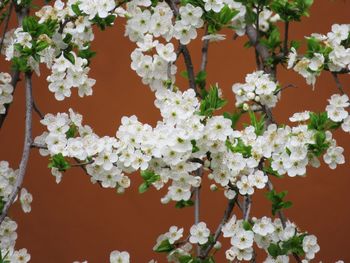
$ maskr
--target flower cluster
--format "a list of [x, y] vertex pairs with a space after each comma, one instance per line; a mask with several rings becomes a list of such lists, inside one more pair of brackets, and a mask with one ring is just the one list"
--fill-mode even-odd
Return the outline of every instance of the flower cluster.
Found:
[[6, 110], [5, 105], [11, 103], [13, 99], [12, 92], [13, 94], [13, 86], [11, 85], [11, 81], [12, 79], [10, 75], [8, 73], [0, 72], [0, 114], [5, 114], [6, 112]]
[[94, 79], [88, 78], [88, 73], [90, 69], [87, 65], [87, 60], [76, 56], [72, 51], [70, 54], [74, 59], [74, 65], [72, 62], [65, 58], [63, 52], [60, 57], [53, 60], [52, 73], [47, 79], [50, 83], [48, 87], [50, 91], [54, 93], [56, 99], [60, 101], [65, 99], [65, 97], [71, 97], [71, 87], [78, 87], [78, 93], [80, 97], [92, 95], [92, 88], [96, 82]]
[[[320, 249], [315, 236], [300, 232], [295, 224], [289, 221], [283, 224], [279, 218], [273, 220], [267, 217], [263, 217], [258, 219], [254, 217], [248, 221], [238, 220], [234, 214], [228, 222], [223, 225], [221, 229], [224, 238], [230, 238], [231, 247], [226, 252], [226, 257], [231, 263], [235, 260], [244, 261], [249, 261], [253, 258], [254, 254], [253, 248], [254, 244], [261, 249], [266, 250], [267, 256], [265, 263], [280, 262], [288, 263], [292, 253], [298, 253], [298, 255], [304, 255], [306, 263], [315, 258], [315, 255]], [[205, 222], [200, 222], [190, 227], [190, 235], [186, 240], [180, 240], [183, 236], [183, 228], [179, 228], [175, 226], [170, 227], [169, 231], [159, 236], [153, 249], [157, 252], [164, 252], [168, 253], [168, 262], [179, 262], [180, 258], [192, 259], [194, 253], [192, 245], [198, 244], [200, 247], [200, 254], [203, 254], [207, 246], [211, 245], [217, 250], [221, 249], [221, 243], [213, 238]]]
[[244, 110], [248, 110], [249, 108], [248, 102], [253, 101], [252, 109], [257, 109], [261, 107], [261, 105], [269, 107], [273, 107], [276, 105], [278, 98], [277, 94], [279, 90], [279, 85], [270, 79], [270, 76], [262, 71], [257, 71], [247, 75], [244, 84], [237, 83], [232, 86], [232, 90], [236, 96], [236, 106], [238, 107], [242, 106]]
[[19, 263], [26, 263], [30, 261], [31, 256], [27, 253], [27, 249], [23, 248], [24, 249], [16, 250], [14, 249], [17, 238], [17, 232], [16, 234], [17, 227], [17, 223], [9, 218], [10, 217], [6, 217], [0, 226], [0, 248], [2, 257], [1, 258], [4, 262]]
[[67, 162], [65, 158], [71, 158], [86, 166], [87, 173], [91, 176], [91, 181], [95, 183], [98, 182], [105, 188], [116, 188], [121, 192], [130, 185], [129, 178], [123, 175], [122, 171], [116, 164], [118, 160], [118, 155], [117, 150], [118, 143], [116, 139], [111, 137], [106, 136], [101, 138], [94, 133], [90, 127], [86, 125], [82, 125], [82, 116], [70, 110], [70, 114], [60, 113], [55, 116], [50, 114], [46, 115], [41, 123], [46, 126], [49, 132], [45, 132], [40, 136], [35, 139], [36, 143], [43, 145], [48, 149], [40, 149], [41, 155], [51, 155], [51, 163], [52, 173], [56, 178], [56, 182], [59, 183], [62, 177], [62, 172], [70, 168], [71, 164]]
[[314, 85], [316, 81], [316, 77], [321, 74], [322, 70], [326, 70], [337, 73], [340, 72], [350, 72], [350, 48], [349, 44], [350, 34], [350, 24], [333, 24], [331, 30], [333, 30], [325, 35], [319, 34], [313, 34], [307, 39], [308, 43], [308, 50], [306, 55], [300, 58], [298, 58], [296, 50], [293, 47], [289, 55], [288, 68], [292, 68], [297, 72], [304, 77], [309, 85]]
[[[15, 246], [17, 238], [17, 223], [8, 217], [6, 217], [0, 226], [0, 245], [1, 255], [5, 258], [0, 258], [3, 260], [16, 263], [21, 262], [25, 263], [30, 261], [30, 255], [28, 254], [26, 249], [15, 250]], [[7, 202], [14, 189], [14, 187], [18, 174], [18, 169], [16, 171], [9, 167], [9, 163], [6, 161], [0, 161], [0, 207], [3, 208], [5, 203]], [[22, 188], [19, 199], [23, 210], [25, 213], [29, 213], [31, 210], [31, 203], [33, 199], [31, 194], [24, 188]]]
[[242, 220], [237, 220], [235, 215], [222, 227], [223, 236], [230, 239], [231, 247], [226, 252], [226, 258], [231, 261], [235, 260], [241, 260], [248, 261], [252, 259], [253, 255], [253, 244], [255, 243], [260, 248], [265, 250], [268, 255], [267, 259], [263, 262], [289, 262], [289, 255], [296, 251], [302, 251], [305, 255], [305, 260], [311, 260], [320, 249], [317, 243], [317, 239], [314, 235], [310, 235], [303, 233], [299, 233], [295, 224], [287, 221], [284, 228], [280, 219], [276, 219], [273, 221], [267, 217], [263, 217], [259, 219], [255, 218], [252, 219], [251, 223], [245, 222]]

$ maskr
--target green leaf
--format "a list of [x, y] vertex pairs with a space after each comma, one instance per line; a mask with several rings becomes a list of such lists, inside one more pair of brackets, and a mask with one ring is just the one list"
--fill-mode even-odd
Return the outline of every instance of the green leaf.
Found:
[[152, 184], [153, 183], [161, 179], [159, 175], [154, 173], [154, 171], [148, 170], [144, 170], [146, 171], [141, 171], [141, 177], [143, 178], [144, 182], [138, 187], [139, 193], [143, 193], [147, 191]]
[[40, 41], [36, 44], [35, 51], [36, 53], [40, 52], [47, 48], [49, 45], [46, 41]]
[[55, 155], [50, 158], [50, 163], [48, 164], [48, 168], [56, 168], [60, 171], [63, 172], [69, 169], [71, 166], [62, 154], [63, 153], [60, 153]]
[[212, 116], [214, 111], [217, 110], [221, 109], [227, 102], [226, 100], [222, 99], [219, 95], [219, 90], [217, 86], [211, 86], [211, 87], [206, 96], [202, 99], [200, 107], [200, 115], [205, 116], [211, 117]]
[[248, 111], [249, 117], [250, 117], [251, 125], [254, 126], [255, 130], [255, 133], [258, 135], [262, 135], [265, 129], [265, 119], [266, 115], [265, 114], [261, 115], [261, 116], [260, 120], [257, 119], [254, 112], [252, 111]]
[[252, 148], [250, 145], [248, 146], [245, 145], [243, 141], [239, 138], [238, 138], [236, 142], [235, 146], [228, 140], [226, 140], [225, 144], [227, 148], [231, 151], [235, 153], [240, 153], [242, 154], [244, 158], [248, 158], [252, 156], [251, 153]]
[[284, 255], [284, 253], [282, 249], [280, 248], [278, 244], [271, 243], [268, 248], [268, 251], [270, 255], [274, 258], [276, 258], [281, 255]]
[[198, 146], [196, 145], [196, 141], [195, 140], [191, 140], [192, 148], [192, 153], [195, 153], [199, 151], [200, 150]]
[[205, 87], [206, 80], [207, 74], [205, 71], [199, 71], [195, 79], [196, 84], [202, 89], [206, 88]]
[[234, 112], [231, 114], [227, 112], [224, 112], [223, 115], [225, 118], [230, 119], [232, 123], [231, 127], [233, 128], [231, 129], [235, 129], [237, 124], [239, 120], [242, 115], [242, 112]]
[[286, 209], [291, 207], [292, 206], [292, 202], [290, 201], [285, 201], [283, 200], [286, 195], [287, 195], [287, 191], [285, 191], [278, 193], [274, 190], [267, 192], [266, 195], [267, 199], [271, 201], [272, 203], [272, 213], [274, 216], [277, 212], [283, 210], [281, 209]]
[[74, 65], [75, 65], [75, 59], [74, 55], [70, 52], [64, 52], [64, 57], [68, 60]]
[[77, 16], [81, 16], [83, 14], [79, 7], [79, 3], [79, 2], [72, 5], [71, 6], [72, 10]]
[[190, 207], [194, 205], [194, 203], [191, 199], [186, 201], [185, 200], [181, 200], [177, 202], [176, 201], [175, 207], [181, 209], [186, 207]]
[[253, 230], [251, 229], [253, 228], [252, 223], [251, 225], [249, 221], [243, 221], [243, 229], [247, 231]]
[[78, 128], [75, 124], [71, 124], [68, 131], [67, 130], [66, 135], [67, 139], [76, 137], [76, 136], [78, 132]]
[[160, 243], [160, 245], [153, 251], [160, 253], [167, 253], [173, 250], [174, 248], [175, 250], [175, 246], [171, 244], [170, 243], [168, 239], [164, 240]]
[[147, 191], [149, 189], [150, 185], [149, 185], [145, 182], [143, 182], [139, 187], [138, 189], [139, 193], [143, 193]]

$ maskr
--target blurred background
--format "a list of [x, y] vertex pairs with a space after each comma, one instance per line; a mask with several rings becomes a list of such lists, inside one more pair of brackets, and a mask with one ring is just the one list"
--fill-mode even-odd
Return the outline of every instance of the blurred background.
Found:
[[[17, 248], [26, 247], [32, 256], [32, 262], [64, 263], [87, 260], [91, 263], [108, 262], [110, 251], [115, 250], [127, 250], [131, 255], [132, 262], [147, 262], [153, 258], [165, 263], [165, 258], [155, 254], [152, 249], [158, 235], [167, 231], [172, 224], [185, 228], [185, 236], [193, 222], [193, 208], [176, 209], [173, 202], [164, 206], [159, 202], [165, 191], [157, 192], [154, 188], [140, 196], [137, 189], [141, 181], [138, 174], [131, 174], [132, 185], [124, 195], [117, 195], [113, 189], [103, 189], [91, 183], [89, 178], [81, 169], [73, 168], [65, 174], [61, 183], [57, 185], [47, 166], [49, 160], [40, 156], [37, 150], [32, 150], [24, 185], [34, 196], [31, 214], [23, 214], [18, 203], [11, 208], [10, 216], [19, 223]], [[161, 115], [154, 106], [154, 95], [150, 90], [130, 68], [130, 54], [135, 47], [124, 35], [124, 21], [117, 19], [115, 26], [103, 32], [97, 30], [93, 48], [98, 53], [92, 62], [90, 75], [97, 80], [93, 96], [80, 99], [75, 91], [65, 102], [57, 102], [48, 89], [44, 70], [41, 79], [35, 77], [33, 90], [35, 101], [43, 113], [65, 112], [70, 108], [84, 115], [84, 123], [92, 126], [97, 134], [114, 136], [122, 116], [137, 115], [140, 121], [154, 125]], [[315, 261], [332, 262], [342, 258], [345, 262], [350, 260], [349, 238], [350, 230], [349, 188], [350, 178], [349, 163], [331, 171], [325, 164], [319, 169], [309, 169], [305, 178], [287, 178], [273, 180], [277, 191], [288, 190], [287, 200], [293, 201], [294, 206], [286, 211], [287, 217], [302, 229], [317, 236], [322, 250]], [[224, 97], [231, 102], [224, 109], [232, 112], [234, 99], [231, 89], [232, 84], [244, 81], [245, 75], [256, 69], [253, 49], [244, 49], [245, 37], [232, 40], [233, 33], [227, 30], [227, 40], [211, 44], [209, 48], [208, 83], [218, 83], [223, 90]], [[323, 111], [331, 94], [338, 92], [330, 74], [326, 71], [318, 78], [315, 90], [305, 84], [305, 80], [296, 73], [280, 69], [277, 78], [282, 85], [293, 84], [298, 87], [284, 90], [282, 97], [274, 112], [277, 122], [286, 122], [293, 113], [301, 110]], [[302, 23], [294, 23], [290, 25], [291, 38], [300, 40], [314, 32], [328, 33], [333, 23], [350, 23], [350, 2], [345, 0], [317, 0], [312, 8], [310, 17], [303, 19]], [[13, 168], [18, 167], [22, 152], [24, 123], [24, 90], [22, 82], [18, 87], [7, 119], [0, 133], [0, 160], [7, 160]], [[202, 193], [201, 220], [206, 222], [214, 232], [226, 206], [226, 201], [221, 191], [209, 192], [210, 181], [205, 180]], [[264, 196], [266, 189], [254, 194], [252, 215], [259, 217], [270, 214], [270, 204]], [[200, 38], [189, 45], [197, 72], [199, 67], [201, 42]], [[340, 131], [335, 134], [339, 145], [345, 147], [345, 156], [349, 161], [350, 137]], [[43, 130], [38, 117], [34, 114], [34, 136], [41, 134]], [[350, 76], [339, 76], [346, 92], [350, 93]], [[225, 262], [224, 253], [227, 245], [225, 242], [216, 262]], [[187, 83], [179, 75], [177, 83], [185, 89]], [[8, 65], [1, 60], [0, 71], [8, 71]], [[262, 262], [266, 254], [260, 250], [257, 262]], [[180, 73], [183, 69], [183, 58], [178, 61]]]

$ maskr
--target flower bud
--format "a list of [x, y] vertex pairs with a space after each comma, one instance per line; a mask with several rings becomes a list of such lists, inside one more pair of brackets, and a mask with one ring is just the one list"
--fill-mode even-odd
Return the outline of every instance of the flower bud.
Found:
[[215, 184], [211, 184], [210, 186], [210, 190], [214, 192], [215, 190], [216, 192], [218, 188]]
[[222, 246], [221, 242], [217, 241], [216, 242], [214, 245], [214, 249], [219, 250], [220, 250]]
[[255, 98], [255, 94], [253, 92], [249, 92], [247, 95], [248, 99], [253, 100]]
[[243, 104], [243, 109], [244, 111], [248, 111], [249, 109], [249, 105], [246, 103]]

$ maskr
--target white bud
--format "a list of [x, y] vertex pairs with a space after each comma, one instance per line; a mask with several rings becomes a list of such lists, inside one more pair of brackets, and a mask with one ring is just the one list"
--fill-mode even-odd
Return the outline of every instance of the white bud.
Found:
[[192, 185], [194, 187], [199, 187], [201, 183], [201, 177], [200, 176], [196, 176], [194, 177], [195, 181]]
[[244, 111], [248, 111], [249, 109], [249, 105], [246, 103], [243, 104], [243, 109]]
[[257, 102], [261, 101], [260, 100], [260, 96], [255, 96], [254, 100]]
[[211, 180], [215, 179], [214, 178], [214, 176], [211, 172], [209, 175], [208, 173], [208, 178]]
[[215, 184], [211, 184], [210, 187], [211, 192], [212, 191], [216, 191], [218, 188]]
[[253, 92], [249, 92], [247, 95], [248, 99], [253, 100], [255, 98], [255, 94]]
[[214, 245], [214, 249], [219, 250], [220, 250], [222, 246], [221, 242], [217, 241], [216, 242]]
[[204, 167], [208, 167], [206, 168], [210, 167], [211, 162], [209, 160], [205, 160], [204, 165]]
[[117, 191], [118, 194], [124, 194], [125, 190], [125, 188], [121, 187], [117, 187], [116, 191]]
[[167, 195], [163, 197], [162, 197], [160, 201], [161, 201], [162, 204], [168, 204], [171, 200], [169, 196]]

